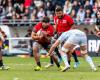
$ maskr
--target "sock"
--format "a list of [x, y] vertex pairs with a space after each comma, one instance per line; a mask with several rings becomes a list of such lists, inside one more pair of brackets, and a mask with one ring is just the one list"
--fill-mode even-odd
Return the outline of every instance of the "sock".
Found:
[[55, 51], [59, 59], [60, 58], [61, 60], [61, 56], [58, 50], [58, 48], [56, 48]]
[[40, 67], [41, 67], [41, 65], [40, 61], [36, 63], [38, 64], [37, 65]]
[[50, 56], [50, 63], [53, 64], [54, 64], [53, 60]]
[[72, 54], [74, 58], [75, 62], [79, 62], [77, 58], [77, 57], [75, 50]]
[[59, 52], [61, 52], [62, 60], [63, 60], [66, 67], [70, 67], [69, 63], [68, 62], [67, 54], [62, 51]]
[[87, 62], [88, 62], [91, 67], [91, 68], [95, 68], [95, 66], [93, 62], [91, 57], [90, 56], [86, 56], [85, 58]]
[[58, 68], [60, 67], [60, 64], [57, 62], [55, 62]]
[[70, 62], [72, 61], [68, 60], [69, 66], [70, 64]]
[[3, 62], [4, 61], [0, 60], [0, 66], [3, 66]]
[[57, 57], [53, 55], [52, 57], [51, 55], [52, 61], [53, 59], [58, 68], [60, 67], [60, 65], [57, 58], [55, 58]]

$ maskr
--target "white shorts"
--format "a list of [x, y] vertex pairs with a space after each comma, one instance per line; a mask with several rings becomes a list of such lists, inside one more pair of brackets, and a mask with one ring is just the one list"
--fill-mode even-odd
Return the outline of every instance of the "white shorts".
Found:
[[69, 36], [67, 40], [66, 39], [66, 43], [73, 43], [71, 44], [82, 46], [87, 45], [87, 38], [85, 34], [83, 35], [84, 34], [80, 35], [82, 34], [78, 35], [80, 34], [74, 34], [76, 35]]
[[38, 47], [38, 53], [41, 54], [48, 53], [46, 49], [45, 49], [37, 42], [33, 42], [33, 48], [34, 46]]

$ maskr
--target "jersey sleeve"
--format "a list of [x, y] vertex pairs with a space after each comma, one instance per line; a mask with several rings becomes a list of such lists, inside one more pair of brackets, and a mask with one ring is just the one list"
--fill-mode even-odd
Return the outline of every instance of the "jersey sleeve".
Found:
[[72, 26], [74, 24], [74, 20], [69, 16], [67, 17], [68, 19], [69, 26]]
[[36, 32], [40, 29], [41, 23], [39, 23], [34, 26], [32, 31], [35, 32]]

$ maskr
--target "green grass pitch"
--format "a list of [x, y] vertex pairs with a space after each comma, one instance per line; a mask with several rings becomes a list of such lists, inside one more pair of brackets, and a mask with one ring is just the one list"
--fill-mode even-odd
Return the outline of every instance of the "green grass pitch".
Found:
[[[36, 71], [38, 72], [34, 71], [34, 69], [35, 63], [33, 58], [27, 58], [11, 57], [4, 57], [3, 60], [4, 58], [4, 63], [12, 68], [9, 70], [0, 70], [0, 80], [100, 80], [100, 67], [97, 67], [98, 71], [96, 72], [92, 72], [89, 66], [84, 60], [85, 59], [79, 58], [80, 62], [80, 64], [78, 68], [77, 69], [73, 69], [74, 62], [72, 57], [71, 68], [71, 69], [65, 72], [60, 72], [58, 68], [55, 66], [52, 67], [48, 69], [45, 69], [44, 66], [49, 62], [49, 58], [43, 58], [41, 59], [43, 70], [41, 71]], [[100, 64], [100, 57], [97, 57], [93, 58], [94, 61], [96, 65]], [[63, 63], [62, 64], [63, 66]]]

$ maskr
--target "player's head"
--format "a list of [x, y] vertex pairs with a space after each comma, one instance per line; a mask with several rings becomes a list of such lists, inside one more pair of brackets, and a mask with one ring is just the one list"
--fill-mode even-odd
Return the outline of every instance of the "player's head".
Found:
[[46, 15], [44, 18], [43, 16], [42, 22], [42, 26], [44, 29], [48, 27], [50, 20]]
[[56, 17], [57, 16], [60, 20], [63, 16], [63, 11], [62, 7], [58, 6], [57, 6], [55, 10]]

